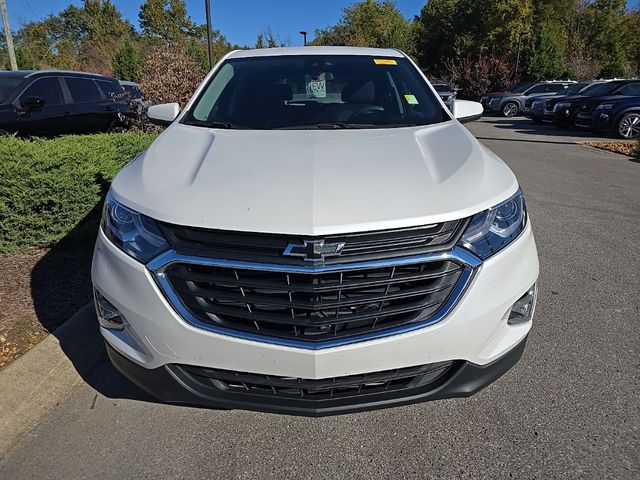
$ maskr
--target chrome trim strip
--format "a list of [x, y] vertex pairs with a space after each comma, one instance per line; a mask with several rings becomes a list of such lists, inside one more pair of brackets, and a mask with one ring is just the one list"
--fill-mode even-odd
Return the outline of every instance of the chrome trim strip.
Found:
[[[465, 249], [457, 246], [450, 251], [433, 253], [417, 256], [338, 265], [312, 265], [306, 266], [267, 264], [248, 262], [240, 262], [184, 255], [179, 254], [172, 250], [161, 254], [147, 265], [161, 290], [170, 304], [182, 319], [193, 326], [210, 332], [256, 342], [312, 350], [317, 350], [347, 345], [414, 331], [440, 322], [451, 312], [465, 293], [482, 264], [480, 259]], [[188, 263], [211, 266], [281, 272], [310, 273], [329, 272], [338, 270], [375, 268], [387, 266], [407, 265], [429, 261], [440, 261], [449, 260], [455, 261], [464, 267], [463, 272], [447, 301], [438, 311], [427, 320], [384, 330], [320, 342], [312, 342], [267, 336], [225, 328], [204, 322], [191, 313], [184, 305], [173, 289], [164, 272], [166, 268], [175, 263]]]
[[398, 266], [434, 261], [449, 260], [457, 261], [465, 266], [476, 268], [481, 265], [482, 260], [469, 251], [456, 245], [454, 248], [448, 251], [430, 253], [422, 255], [353, 263], [326, 265], [283, 265], [279, 264], [235, 261], [178, 254], [173, 250], [166, 251], [148, 263], [147, 268], [156, 274], [161, 273], [168, 267], [175, 263], [186, 263], [209, 266], [289, 273], [321, 273], [326, 272]]

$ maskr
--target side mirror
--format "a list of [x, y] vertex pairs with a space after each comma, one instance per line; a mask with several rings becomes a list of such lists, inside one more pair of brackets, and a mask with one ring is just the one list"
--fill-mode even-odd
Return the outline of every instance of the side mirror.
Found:
[[180, 112], [180, 109], [178, 103], [168, 103], [166, 104], [162, 104], [154, 105], [148, 108], [147, 113], [150, 123], [161, 126], [168, 126], [177, 118]]
[[19, 104], [21, 109], [26, 111], [31, 110], [37, 108], [44, 107], [45, 101], [43, 98], [35, 96], [29, 96], [20, 100]]
[[484, 110], [482, 104], [478, 102], [469, 101], [465, 100], [460, 100], [456, 99], [454, 102], [454, 114], [455, 118], [461, 122], [464, 123], [480, 119], [482, 116]]

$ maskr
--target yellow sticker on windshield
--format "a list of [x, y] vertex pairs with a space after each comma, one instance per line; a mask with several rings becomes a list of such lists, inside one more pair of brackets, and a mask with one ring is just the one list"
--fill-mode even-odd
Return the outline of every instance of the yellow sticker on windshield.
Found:
[[404, 97], [408, 104], [413, 105], [418, 105], [419, 103], [417, 99], [414, 95], [409, 94], [405, 94]]
[[375, 57], [374, 62], [376, 65], [397, 65], [397, 61], [393, 59], [381, 59], [376, 58]]

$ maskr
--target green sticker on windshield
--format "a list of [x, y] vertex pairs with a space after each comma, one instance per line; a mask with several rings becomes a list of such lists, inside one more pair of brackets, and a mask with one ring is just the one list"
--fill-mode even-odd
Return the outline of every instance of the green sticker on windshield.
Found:
[[413, 105], [418, 105], [419, 103], [417, 99], [414, 95], [409, 94], [405, 94], [404, 97], [408, 104]]

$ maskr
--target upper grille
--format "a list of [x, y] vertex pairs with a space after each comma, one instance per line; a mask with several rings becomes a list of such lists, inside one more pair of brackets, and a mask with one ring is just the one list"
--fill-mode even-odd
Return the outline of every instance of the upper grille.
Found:
[[292, 272], [206, 265], [178, 262], [171, 264], [162, 271], [161, 279], [167, 281], [185, 308], [201, 322], [219, 327], [262, 335], [308, 342], [319, 342], [389, 329], [411, 323], [428, 321], [444, 306], [458, 283], [463, 283], [463, 266], [449, 259], [387, 266], [348, 267], [335, 267], [328, 271], [298, 269]]
[[[180, 254], [230, 260], [272, 263], [291, 265], [308, 265], [303, 258], [282, 255], [289, 244], [299, 245], [319, 238], [308, 236], [241, 232], [206, 229], [166, 224], [160, 224], [165, 236], [173, 249]], [[339, 256], [327, 258], [321, 263], [326, 265], [419, 255], [430, 252], [450, 249], [457, 241], [468, 220], [464, 219], [430, 225], [381, 231], [324, 236], [320, 238], [327, 243], [345, 243], [344, 248]]]

